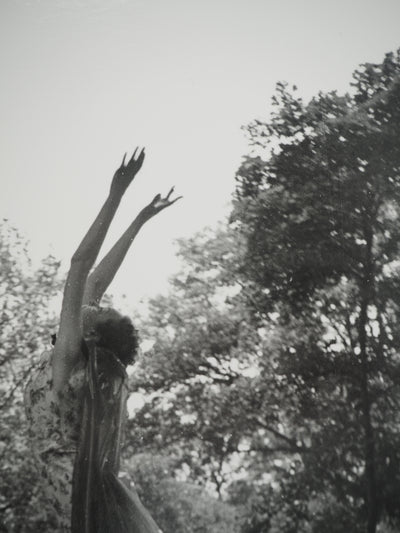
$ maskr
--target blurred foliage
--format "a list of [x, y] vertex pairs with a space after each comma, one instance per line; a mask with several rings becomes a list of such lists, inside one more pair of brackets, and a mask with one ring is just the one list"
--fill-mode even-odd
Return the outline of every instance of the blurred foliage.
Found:
[[173, 458], [162, 455], [140, 453], [131, 458], [129, 471], [137, 486], [141, 498], [152, 511], [152, 515], [164, 533], [231, 533], [235, 531], [235, 519], [236, 511], [234, 507], [220, 501], [209, 495], [197, 484], [177, 479], [174, 475]]

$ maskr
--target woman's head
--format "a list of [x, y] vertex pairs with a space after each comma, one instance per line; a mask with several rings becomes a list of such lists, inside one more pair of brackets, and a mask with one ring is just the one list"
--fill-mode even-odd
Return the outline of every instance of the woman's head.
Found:
[[96, 306], [83, 306], [82, 311], [82, 327], [84, 339], [90, 339], [94, 340], [97, 346], [108, 350], [114, 353], [125, 366], [134, 362], [138, 349], [138, 334], [129, 317], [124, 316], [112, 308], [104, 308]]

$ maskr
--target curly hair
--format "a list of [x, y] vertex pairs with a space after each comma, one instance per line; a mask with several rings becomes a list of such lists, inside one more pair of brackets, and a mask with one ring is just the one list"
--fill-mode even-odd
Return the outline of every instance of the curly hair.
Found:
[[113, 353], [121, 362], [125, 366], [134, 362], [138, 351], [138, 333], [129, 317], [124, 316], [114, 309], [109, 307], [104, 307], [93, 305], [84, 305], [82, 308], [82, 324], [84, 339], [93, 338], [97, 346]]
[[138, 333], [131, 321], [128, 317], [121, 317], [119, 318], [108, 318], [104, 320], [99, 320], [95, 323], [94, 327], [97, 339], [96, 344], [100, 347], [104, 348], [114, 353], [124, 366], [132, 364], [137, 356], [139, 344], [138, 339]]

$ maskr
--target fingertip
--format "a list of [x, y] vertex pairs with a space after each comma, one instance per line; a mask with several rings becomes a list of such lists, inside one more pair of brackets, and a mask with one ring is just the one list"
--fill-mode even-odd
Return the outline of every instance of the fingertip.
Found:
[[184, 197], [182, 196], [180, 196], [178, 197], [171, 202], [171, 206], [174, 202], [175, 203]]

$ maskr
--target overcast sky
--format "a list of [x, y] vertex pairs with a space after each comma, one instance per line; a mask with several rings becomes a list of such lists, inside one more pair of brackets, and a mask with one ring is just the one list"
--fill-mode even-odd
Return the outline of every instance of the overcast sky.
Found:
[[0, 1], [0, 44], [1, 80], [0, 119], [0, 172], [2, 188], [0, 212], [30, 240], [34, 262], [50, 252], [63, 261], [65, 271], [70, 257], [106, 197], [111, 178], [124, 153], [139, 145], [147, 147], [146, 163], [123, 201], [104, 247], [108, 248], [142, 207], [158, 192], [166, 192], [172, 184], [185, 198], [150, 222], [141, 232], [111, 289], [117, 296], [125, 292], [131, 308], [143, 297], [165, 289], [168, 276], [177, 268], [173, 241], [215, 223], [227, 213], [236, 170], [248, 147], [240, 126], [267, 115], [276, 82], [283, 79], [297, 86], [306, 99], [322, 90], [348, 90], [352, 71], [362, 62], [380, 62], [386, 53], [400, 47], [400, 4], [399, 0], [4, 0]]

